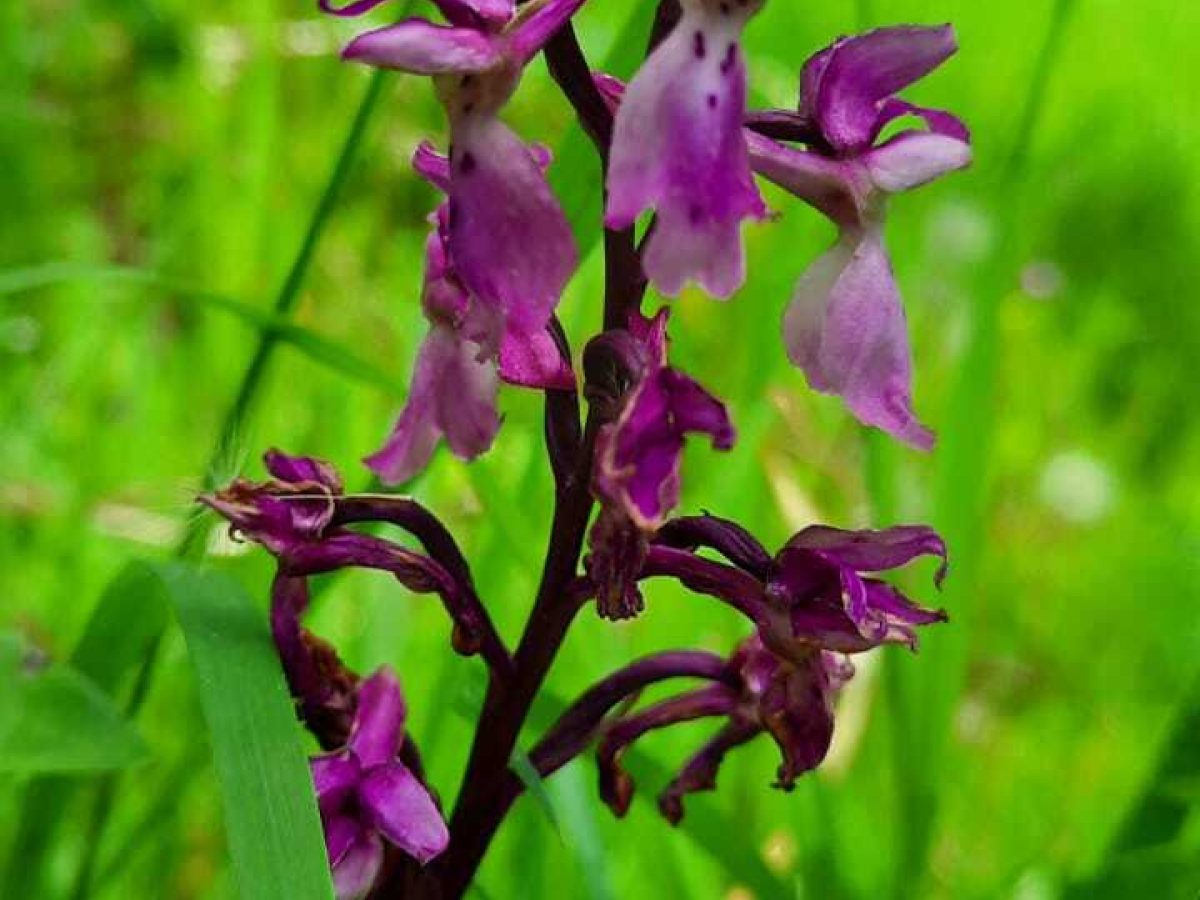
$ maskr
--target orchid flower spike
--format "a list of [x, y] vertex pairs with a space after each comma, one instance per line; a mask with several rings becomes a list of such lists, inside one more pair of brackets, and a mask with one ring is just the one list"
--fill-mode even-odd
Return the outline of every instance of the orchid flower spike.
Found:
[[746, 71], [739, 42], [744, 26], [763, 6], [763, 0], [682, 0], [682, 18], [634, 77], [617, 112], [607, 178], [608, 200], [604, 223], [611, 228], [629, 227], [643, 210], [654, 209], [657, 214], [642, 261], [647, 276], [662, 293], [674, 296], [692, 279], [715, 297], [727, 298], [741, 286], [746, 274], [740, 227], [745, 218], [763, 218], [767, 212], [752, 178], [742, 126], [746, 103]]
[[[444, 27], [416, 17], [360, 35], [345, 48], [344, 59], [433, 77], [437, 93], [449, 117], [451, 156], [446, 185], [449, 202], [445, 225], [448, 249], [462, 283], [479, 302], [491, 308], [497, 317], [528, 334], [544, 329], [577, 263], [577, 248], [565, 217], [544, 176], [541, 154], [521, 141], [497, 116], [518, 85], [523, 68], [577, 10], [584, 0], [533, 0], [516, 10], [511, 0], [438, 0], [437, 5], [450, 23]], [[347, 10], [362, 12], [364, 7], [350, 6]]]
[[[957, 50], [952, 28], [904, 26], [880, 29], [838, 41], [811, 57], [803, 67], [799, 116], [789, 114], [815, 131], [804, 151], [749, 132], [750, 155], [754, 170], [824, 212], [839, 228], [839, 239], [800, 279], [783, 321], [784, 338], [790, 360], [804, 371], [810, 385], [818, 391], [840, 395], [856, 418], [920, 449], [930, 449], [934, 434], [919, 422], [911, 406], [912, 363], [904, 311], [883, 239], [886, 198], [970, 164], [971, 152], [967, 128], [950, 113], [916, 106], [893, 95], [930, 72]], [[903, 116], [919, 118], [928, 128], [905, 130], [879, 145], [875, 144], [884, 127]]]

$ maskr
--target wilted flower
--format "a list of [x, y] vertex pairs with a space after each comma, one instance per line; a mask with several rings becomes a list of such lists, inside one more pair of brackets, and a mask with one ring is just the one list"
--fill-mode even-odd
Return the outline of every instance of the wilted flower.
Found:
[[[900, 567], [923, 555], [943, 559], [934, 579], [939, 586], [946, 572], [944, 541], [927, 526], [907, 525], [880, 530], [845, 530], [824, 526], [809, 526], [793, 536], [773, 558], [741, 527], [714, 516], [676, 518], [659, 531], [645, 564], [643, 575], [671, 575], [695, 590], [726, 600], [754, 620], [764, 644], [780, 657], [801, 660], [812, 647], [847, 653], [859, 652], [887, 643], [902, 643], [916, 650], [916, 627], [946, 620], [945, 612], [915, 605], [894, 587], [868, 575]], [[724, 566], [689, 552], [700, 545], [714, 548], [725, 555], [735, 566]]]
[[448, 829], [434, 800], [419, 778], [396, 757], [401, 749], [406, 711], [400, 685], [390, 670], [382, 668], [360, 684], [352, 729], [345, 747], [336, 753], [315, 757], [310, 763], [338, 900], [366, 897], [382, 865], [385, 840], [424, 864], [441, 853], [449, 841]]
[[715, 449], [728, 450], [734, 442], [734, 431], [723, 404], [691, 378], [668, 365], [666, 356], [668, 311], [664, 308], [650, 321], [635, 313], [628, 332], [614, 335], [611, 343], [619, 342], [632, 381], [615, 421], [604, 426], [597, 438], [592, 489], [603, 507], [590, 535], [589, 571], [597, 586], [597, 605], [601, 615], [613, 618], [630, 617], [642, 607], [635, 583], [648, 536], [658, 528], [679, 499], [681, 462], [686, 433], [708, 434]]
[[[883, 531], [852, 531], [816, 526], [800, 531], [773, 559], [741, 526], [710, 516], [674, 519], [659, 530], [646, 560], [643, 576], [671, 574], [693, 590], [722, 597], [752, 618], [758, 633], [742, 643], [729, 660], [727, 679], [668, 699], [617, 720], [606, 732], [597, 750], [601, 795], [619, 816], [628, 808], [635, 786], [619, 764], [624, 750], [646, 732], [696, 718], [717, 717], [727, 720], [659, 796], [660, 810], [675, 823], [683, 816], [682, 798], [688, 793], [714, 788], [719, 767], [727, 752], [766, 731], [771, 734], [782, 754], [776, 785], [789, 790], [797, 777], [819, 765], [828, 752], [834, 728], [833, 703], [839, 689], [853, 675], [853, 667], [843, 654], [861, 652], [888, 642], [916, 647], [915, 627], [945, 620], [945, 613], [916, 606], [892, 586], [864, 574], [898, 567], [921, 555], [946, 556], [943, 543], [931, 529], [907, 525]], [[735, 565], [724, 566], [690, 552], [701, 546], [718, 550]], [[942, 580], [944, 564], [935, 579]]]
[[583, 0], [535, 0], [516, 10], [510, 1], [441, 0], [437, 4], [451, 24], [443, 27], [415, 17], [359, 36], [344, 49], [344, 58], [434, 77], [437, 93], [449, 117], [451, 155], [447, 186], [449, 208], [445, 224], [449, 254], [461, 282], [479, 302], [491, 307], [497, 317], [529, 335], [545, 327], [577, 263], [576, 247], [567, 222], [544, 177], [541, 157], [496, 117], [517, 86], [524, 66], [575, 12]]
[[[549, 389], [572, 389], [575, 376], [544, 325], [527, 332], [518, 318], [507, 318], [470, 293], [459, 274], [449, 238], [450, 207], [444, 202], [431, 217], [433, 228], [427, 240], [422, 307], [431, 328], [418, 353], [408, 400], [385, 446], [365, 462], [386, 483], [399, 483], [410, 478], [426, 466], [441, 436], [445, 438], [451, 450], [461, 458], [470, 460], [489, 448], [501, 422], [496, 407], [498, 379], [521, 386]], [[450, 190], [450, 164], [430, 144], [422, 143], [414, 154], [414, 168], [439, 190]], [[548, 152], [538, 156], [543, 167], [549, 163]]]
[[[839, 240], [801, 277], [784, 320], [784, 336], [790, 360], [803, 369], [813, 389], [840, 395], [857, 418], [917, 447], [929, 449], [934, 435], [917, 420], [911, 405], [912, 365], [904, 313], [883, 238], [886, 196], [918, 186], [971, 162], [968, 129], [950, 113], [915, 106], [892, 96], [935, 68], [957, 50], [951, 27], [902, 27], [880, 29], [838, 41], [811, 57], [802, 70], [800, 115], [781, 113], [778, 119], [793, 121], [809, 149], [797, 150], [750, 131], [748, 139], [753, 169], [818, 208], [838, 224]], [[907, 115], [921, 118], [929, 130], [906, 130], [876, 146], [877, 139], [886, 125]]]
[[689, 279], [697, 281], [708, 293], [725, 298], [739, 288], [746, 277], [740, 225], [745, 218], [762, 218], [767, 212], [751, 176], [742, 124], [746, 102], [746, 71], [738, 41], [747, 22], [762, 6], [763, 0], [682, 0], [682, 18], [632, 79], [616, 117], [607, 178], [608, 197], [605, 224], [617, 229], [631, 225], [642, 211], [653, 208], [658, 213], [642, 259], [645, 272], [661, 292], [677, 295]]

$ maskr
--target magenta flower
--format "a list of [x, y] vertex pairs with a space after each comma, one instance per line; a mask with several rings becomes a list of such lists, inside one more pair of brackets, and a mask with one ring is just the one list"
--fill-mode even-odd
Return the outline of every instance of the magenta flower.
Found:
[[360, 684], [351, 733], [345, 747], [338, 752], [316, 757], [310, 762], [338, 900], [366, 897], [382, 866], [385, 840], [423, 864], [439, 855], [449, 843], [448, 830], [435, 801], [419, 778], [396, 757], [401, 749], [406, 711], [400, 685], [390, 670], [382, 668]]
[[[833, 699], [854, 671], [845, 654], [862, 652], [887, 643], [902, 643], [916, 649], [916, 627], [946, 620], [945, 612], [921, 607], [884, 582], [865, 574], [896, 568], [924, 554], [944, 559], [935, 579], [940, 583], [945, 571], [945, 546], [933, 530], [920, 526], [902, 526], [881, 531], [848, 531], [816, 525], [797, 533], [774, 558], [751, 535], [735, 523], [707, 515], [674, 519], [660, 528], [646, 557], [641, 577], [670, 575], [692, 590], [717, 596], [747, 615], [757, 625], [757, 633], [743, 643], [730, 658], [725, 673], [712, 684], [674, 696], [619, 719], [608, 728], [597, 749], [601, 796], [619, 816], [627, 810], [635, 787], [619, 763], [624, 750], [647, 733], [680, 722], [713, 717], [727, 720], [659, 796], [660, 811], [675, 824], [682, 818], [685, 794], [714, 788], [719, 767], [727, 752], [767, 731], [776, 742], [782, 757], [776, 785], [789, 790], [797, 777], [821, 764], [828, 751], [834, 730]], [[693, 552], [702, 546], [723, 554], [733, 565], [723, 565]]]
[[[498, 380], [525, 387], [568, 390], [574, 387], [574, 374], [543, 324], [529, 332], [518, 319], [508, 318], [467, 290], [452, 252], [449, 234], [450, 205], [442, 203], [430, 218], [434, 227], [427, 241], [422, 307], [431, 328], [420, 348], [407, 402], [384, 447], [366, 459], [366, 464], [386, 483], [404, 482], [426, 467], [440, 438], [444, 437], [452, 452], [463, 459], [473, 459], [491, 446], [501, 422], [496, 407]], [[451, 186], [449, 160], [423, 142], [414, 155], [414, 168], [438, 189], [448, 191]], [[538, 147], [536, 157], [543, 168], [550, 162], [548, 152]]]
[[[806, 131], [807, 151], [791, 148], [751, 131], [748, 139], [753, 169], [827, 214], [839, 228], [839, 240], [801, 277], [784, 319], [784, 338], [790, 360], [802, 369], [814, 390], [840, 395], [856, 418], [921, 449], [931, 448], [934, 436], [914, 415], [911, 398], [912, 364], [903, 307], [882, 238], [887, 195], [911, 189], [969, 164], [971, 155], [967, 128], [951, 114], [912, 105], [892, 95], [936, 68], [957, 49], [951, 27], [903, 27], [881, 29], [838, 41], [811, 57], [803, 68], [800, 114], [790, 116]], [[929, 130], [908, 129], [876, 146], [883, 127], [907, 115], [922, 119]]]
[[[927, 526], [905, 525], [885, 529], [852, 531], [817, 525], [802, 529], [773, 558], [741, 527], [712, 515], [674, 519], [660, 530], [646, 559], [643, 576], [670, 575], [697, 591], [713, 595], [733, 605], [755, 622], [764, 644], [781, 657], [801, 661], [814, 648], [853, 654], [887, 643], [902, 643], [916, 650], [916, 627], [946, 620], [945, 611], [923, 608], [871, 574], [900, 567], [924, 555], [943, 560], [934, 578], [939, 586], [946, 573], [946, 547], [939, 535]], [[711, 547], [726, 556], [733, 566], [720, 565], [690, 552], [699, 547]]]
[[[459, 279], [472, 296], [506, 324], [530, 335], [544, 328], [577, 264], [577, 251], [568, 223], [544, 176], [540, 156], [500, 121], [497, 114], [515, 90], [525, 65], [576, 11], [584, 0], [551, 0], [529, 3], [517, 10], [507, 0], [440, 0], [437, 4], [450, 23], [449, 27], [414, 18], [361, 35], [346, 47], [343, 58], [432, 77], [449, 118], [451, 158], [446, 187], [450, 202], [445, 224], [447, 247]], [[362, 12], [371, 5], [354, 4], [342, 14]], [[444, 347], [438, 357], [444, 361], [452, 355]]]
[[618, 619], [632, 615], [642, 608], [635, 581], [647, 540], [679, 501], [681, 461], [687, 433], [708, 434], [715, 449], [729, 450], [736, 436], [723, 404], [691, 378], [668, 365], [666, 356], [668, 311], [664, 308], [650, 321], [635, 312], [628, 333], [617, 332], [611, 339], [621, 343], [632, 384], [614, 421], [603, 427], [597, 438], [592, 491], [601, 500], [602, 510], [590, 535], [589, 571], [597, 585], [597, 607], [602, 615]]
[[747, 22], [761, 8], [763, 0], [682, 0], [682, 18], [632, 79], [616, 117], [607, 178], [608, 199], [604, 223], [611, 228], [629, 227], [643, 210], [653, 209], [658, 213], [642, 259], [646, 274], [661, 292], [676, 296], [688, 280], [695, 280], [711, 295], [726, 298], [740, 287], [746, 275], [740, 227], [744, 218], [763, 218], [767, 212], [752, 178], [742, 126], [746, 102], [746, 71], [738, 41]]

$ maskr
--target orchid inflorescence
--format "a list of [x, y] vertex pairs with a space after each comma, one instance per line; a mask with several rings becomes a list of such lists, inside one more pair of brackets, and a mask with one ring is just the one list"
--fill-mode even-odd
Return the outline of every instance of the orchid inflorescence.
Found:
[[[345, 493], [335, 469], [320, 460], [267, 453], [268, 482], [239, 481], [204, 498], [240, 536], [263, 545], [278, 560], [271, 605], [271, 629], [299, 715], [328, 753], [313, 759], [314, 781], [338, 897], [460, 897], [525, 781], [509, 767], [518, 735], [571, 622], [587, 603], [607, 620], [638, 616], [648, 580], [667, 578], [743, 613], [754, 629], [727, 657], [700, 650], [660, 651], [610, 673], [569, 705], [528, 754], [543, 779], [595, 745], [601, 799], [621, 816], [635, 792], [621, 755], [648, 732], [697, 718], [716, 718], [720, 725], [658, 796], [660, 810], [673, 824], [682, 820], [686, 795], [714, 788], [724, 755], [766, 731], [782, 754], [775, 784], [785, 789], [822, 762], [832, 741], [834, 697], [855, 671], [847, 656], [895, 642], [916, 649], [917, 627], [945, 620], [945, 613], [917, 605], [877, 575], [927, 555], [942, 560], [935, 581], [945, 575], [946, 548], [934, 530], [916, 524], [863, 532], [807, 526], [773, 554], [741, 525], [715, 515], [677, 516], [685, 436], [705, 435], [717, 451], [732, 448], [736, 434], [724, 403], [669, 361], [668, 309], [642, 313], [647, 285], [674, 297], [690, 282], [717, 298], [735, 294], [747, 278], [741, 224], [771, 215], [755, 183], [759, 174], [827, 216], [839, 231], [836, 243], [801, 275], [782, 321], [786, 353], [816, 390], [840, 396], [855, 418], [925, 450], [934, 438], [911, 409], [911, 363], [904, 314], [882, 236], [886, 199], [970, 163], [969, 133], [952, 114], [910, 104], [896, 93], [937, 67], [957, 49], [950, 26], [884, 28], [836, 41], [803, 63], [796, 109], [749, 111], [741, 36], [764, 0], [661, 0], [646, 61], [628, 85], [590, 69], [570, 22], [584, 0], [434, 0], [447, 25], [415, 17], [360, 35], [343, 51], [346, 59], [431, 77], [448, 119], [447, 152], [422, 142], [412, 166], [446, 198], [430, 215], [421, 303], [430, 328], [418, 352], [408, 400], [384, 446], [364, 461], [385, 484], [405, 482], [426, 468], [441, 440], [464, 461], [487, 451], [499, 433], [499, 383], [545, 392], [547, 453], [556, 488], [553, 524], [538, 593], [521, 639], [512, 651], [494, 625], [455, 538], [432, 512], [405, 495]], [[448, 822], [426, 781], [414, 741], [403, 732], [405, 706], [398, 680], [386, 666], [364, 680], [346, 668], [332, 647], [302, 627], [310, 576], [350, 568], [387, 571], [410, 591], [439, 595], [452, 624], [452, 647], [486, 662], [490, 679], [464, 779]], [[572, 231], [545, 177], [552, 155], [515, 135], [498, 116], [540, 52], [605, 164], [605, 326], [582, 351], [582, 387], [555, 309], [579, 262]], [[639, 708], [644, 688], [681, 677], [702, 685]], [[359, 0], [341, 8], [321, 0], [323, 11], [359, 16], [385, 0]], [[420, 551], [381, 534], [381, 524], [407, 531]], [[639, 242], [638, 220], [651, 212]]]

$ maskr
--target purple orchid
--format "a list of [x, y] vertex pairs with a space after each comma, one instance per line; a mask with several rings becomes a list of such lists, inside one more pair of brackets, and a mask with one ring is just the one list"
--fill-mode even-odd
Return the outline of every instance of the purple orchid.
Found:
[[[813, 648], [855, 654], [890, 642], [917, 648], [916, 627], [947, 620], [944, 611], [924, 608], [907, 599], [898, 589], [868, 574], [900, 567], [923, 555], [942, 559], [934, 581], [940, 586], [946, 572], [946, 547], [936, 532], [926, 526], [908, 525], [879, 530], [854, 531], [813, 525], [794, 535], [773, 558], [742, 528], [712, 515], [675, 519], [659, 531], [645, 561], [643, 576], [671, 575], [699, 592], [711, 594], [733, 605], [754, 621], [765, 645], [782, 658], [801, 662]], [[704, 545], [724, 554], [734, 566], [721, 565], [691, 552]]]
[[[802, 68], [800, 114], [788, 114], [805, 133], [808, 150], [795, 149], [750, 131], [748, 138], [753, 169], [825, 213], [839, 228], [839, 240], [801, 277], [784, 319], [784, 337], [790, 360], [802, 369], [814, 390], [840, 395], [858, 420], [879, 428], [916, 447], [929, 450], [935, 437], [913, 414], [911, 398], [912, 363], [903, 308], [883, 239], [886, 198], [970, 164], [971, 152], [967, 128], [950, 113], [916, 106], [893, 95], [930, 72], [957, 50], [952, 28], [904, 26], [880, 29], [840, 40], [811, 57]], [[908, 129], [877, 145], [882, 130], [891, 123], [909, 115], [923, 120], [929, 130]]]
[[635, 581], [648, 535], [653, 534], [679, 500], [681, 461], [687, 433], [708, 434], [715, 449], [729, 450], [736, 436], [723, 404], [691, 378], [667, 364], [667, 308], [648, 320], [636, 313], [631, 319], [628, 332], [619, 333], [633, 382], [614, 421], [603, 427], [597, 437], [592, 486], [603, 507], [588, 539], [592, 551], [586, 564], [597, 587], [597, 607], [603, 617], [626, 618], [642, 608]]
[[767, 210], [753, 182], [742, 125], [746, 102], [746, 71], [739, 43], [745, 24], [763, 6], [763, 0], [683, 0], [681, 19], [636, 74], [616, 115], [607, 179], [608, 198], [604, 224], [612, 228], [630, 227], [641, 212], [652, 208], [658, 213], [645, 249], [643, 264], [646, 274], [663, 294], [678, 295], [688, 280], [695, 280], [712, 296], [728, 297], [742, 285], [746, 273], [740, 227], [745, 218], [764, 218]]
[[[418, 352], [409, 398], [385, 446], [365, 461], [386, 484], [406, 481], [427, 466], [439, 439], [444, 437], [452, 452], [463, 459], [470, 460], [490, 448], [501, 422], [496, 407], [498, 380], [521, 386], [568, 391], [575, 386], [574, 374], [543, 324], [529, 331], [520, 320], [499, 315], [495, 307], [483, 302], [466, 287], [450, 248], [450, 204], [442, 203], [430, 218], [434, 227], [427, 240], [422, 307], [431, 328]], [[413, 168], [437, 188], [447, 193], [451, 188], [450, 162], [424, 142], [414, 154]], [[537, 147], [536, 155], [543, 170], [549, 163], [549, 153]]]
[[[450, 200], [445, 224], [447, 247], [459, 280], [479, 303], [489, 307], [496, 318], [528, 335], [544, 329], [577, 263], [577, 251], [568, 223], [543, 174], [542, 156], [521, 141], [497, 116], [514, 91], [526, 64], [577, 10], [584, 0], [536, 0], [516, 9], [509, 0], [438, 0], [438, 6], [450, 24], [443, 27], [415, 17], [362, 35], [349, 44], [342, 55], [347, 59], [432, 77], [449, 118], [451, 157], [445, 188]], [[339, 14], [358, 14], [374, 4], [348, 6]]]
[[[834, 730], [833, 702], [839, 689], [854, 673], [846, 654], [862, 652], [887, 643], [901, 643], [916, 649], [916, 627], [946, 620], [945, 612], [921, 608], [885, 582], [863, 575], [900, 566], [923, 554], [943, 558], [935, 579], [939, 584], [945, 573], [945, 546], [935, 532], [922, 526], [902, 526], [882, 531], [848, 531], [817, 525], [797, 533], [774, 558], [739, 525], [711, 516], [674, 519], [660, 529], [646, 557], [642, 577], [669, 574], [694, 591], [716, 595], [752, 618], [758, 633], [743, 642], [729, 660], [727, 678], [668, 699], [618, 719], [607, 730], [597, 749], [601, 795], [619, 816], [628, 809], [634, 784], [620, 766], [621, 754], [645, 733], [680, 722], [716, 716], [728, 721], [689, 762], [659, 796], [660, 811], [675, 824], [683, 817], [682, 799], [687, 793], [714, 788], [719, 767], [728, 751], [767, 731], [782, 752], [776, 786], [790, 790], [798, 776], [817, 767], [827, 754]], [[727, 567], [693, 553], [699, 546], [717, 550], [734, 564]]]
[[442, 853], [449, 841], [449, 832], [433, 797], [418, 777], [397, 758], [404, 738], [405, 705], [398, 680], [388, 668], [381, 668], [359, 685], [356, 709], [348, 741], [341, 751], [313, 758], [311, 766], [336, 893], [339, 900], [364, 898], [373, 886], [383, 862], [385, 840], [423, 864]]

